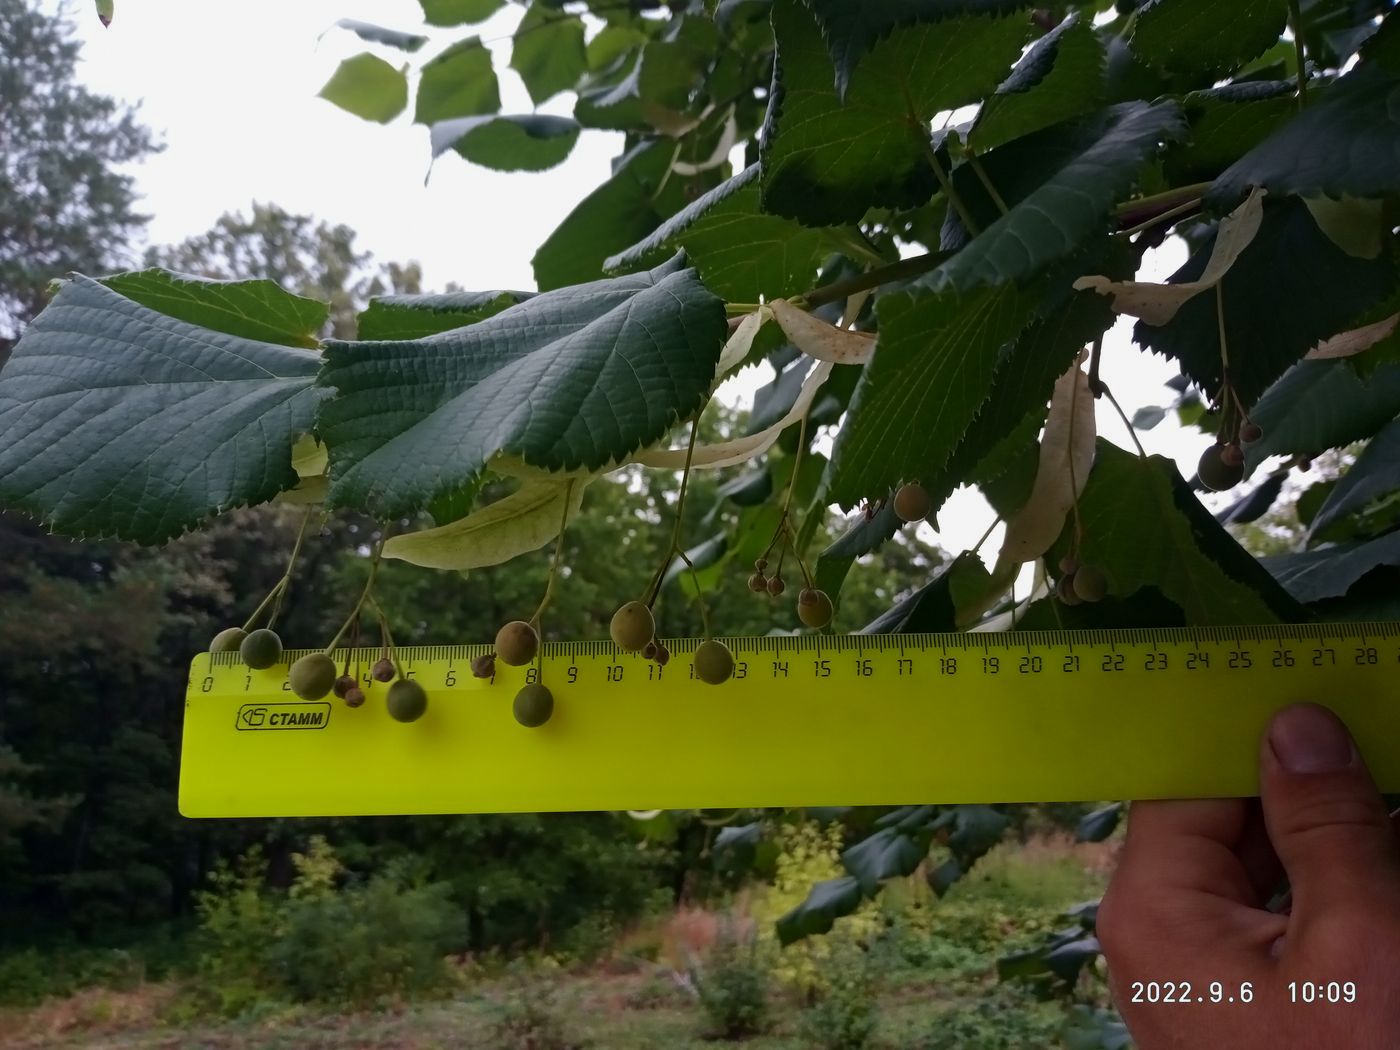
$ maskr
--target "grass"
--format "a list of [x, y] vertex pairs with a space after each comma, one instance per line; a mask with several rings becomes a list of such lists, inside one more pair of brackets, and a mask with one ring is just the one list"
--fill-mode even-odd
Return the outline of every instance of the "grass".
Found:
[[[463, 1050], [519, 1050], [528, 1044], [504, 1043], [491, 1033], [500, 1008], [488, 991], [385, 1012], [337, 1014], [301, 1009], [287, 1009], [226, 1023], [171, 1026], [162, 1017], [175, 993], [169, 985], [151, 985], [131, 992], [92, 990], [33, 1010], [20, 1017], [0, 1015], [0, 1045], [10, 1050], [46, 1050], [102, 1048], [109, 1050], [195, 1050], [348, 1050], [428, 1050], [451, 1047]], [[569, 1039], [598, 1050], [715, 1050], [717, 1043], [701, 1036], [695, 1009], [685, 1002], [643, 1007], [627, 1005], [645, 979], [615, 975], [588, 975], [571, 980], [564, 1029]], [[930, 986], [918, 995], [908, 989], [896, 996], [881, 998], [880, 1020], [873, 1046], [894, 1048], [936, 1026], [938, 1019], [959, 1007], [959, 1001], [944, 999]], [[772, 1031], [742, 1042], [743, 1050], [812, 1050], [798, 1031], [801, 1007], [790, 1003], [778, 1011]], [[1048, 1017], [1059, 1011], [1057, 1005], [1026, 1005]]]
[[[377, 1012], [345, 1012], [264, 1004], [229, 1022], [194, 1017], [178, 983], [152, 982], [114, 988], [88, 988], [30, 1009], [0, 1010], [0, 1049], [48, 1048], [178, 1048], [182, 1050], [350, 1050], [457, 1048], [464, 1050], [697, 1050], [724, 1045], [702, 1038], [702, 1016], [686, 983], [684, 959], [705, 955], [722, 919], [694, 907], [620, 938], [611, 958], [583, 971], [558, 966], [462, 967], [459, 988], [448, 999], [393, 1005]], [[1035, 1002], [1027, 993], [995, 983], [995, 957], [1057, 926], [1057, 911], [1101, 893], [1109, 864], [1110, 847], [1076, 847], [1062, 838], [996, 848], [944, 900], [935, 900], [918, 877], [888, 887], [881, 901], [882, 931], [867, 944], [879, 1018], [870, 1050], [1047, 1050], [1060, 1044], [1054, 1034], [1066, 1016], [1063, 1004]], [[803, 1031], [804, 1004], [798, 993], [777, 994], [768, 1032], [736, 1044], [747, 1050], [813, 1050]]]

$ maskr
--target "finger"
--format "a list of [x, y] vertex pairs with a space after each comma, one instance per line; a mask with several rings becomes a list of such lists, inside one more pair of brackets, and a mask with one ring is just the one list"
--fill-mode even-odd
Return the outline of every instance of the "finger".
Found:
[[1215, 895], [1252, 907], [1258, 896], [1237, 851], [1247, 824], [1247, 806], [1243, 799], [1215, 799], [1136, 802], [1130, 808], [1127, 837], [1118, 876], [1132, 883], [1139, 878], [1164, 890], [1184, 890]]
[[1375, 914], [1400, 915], [1400, 846], [1382, 798], [1344, 724], [1327, 709], [1314, 705], [1296, 705], [1276, 714], [1261, 745], [1261, 796], [1269, 836], [1292, 885], [1294, 919], [1302, 922], [1325, 915], [1332, 919], [1364, 908]]
[[1156, 966], [1156, 972], [1171, 972], [1181, 978], [1196, 975], [1203, 958], [1230, 979], [1253, 979], [1267, 962], [1270, 945], [1286, 930], [1286, 920], [1258, 908], [1259, 895], [1237, 850], [1247, 829], [1247, 806], [1243, 799], [1214, 800], [1138, 802], [1130, 809], [1127, 838], [1119, 864], [1099, 912], [1098, 932], [1113, 971], [1119, 980], [1132, 980]]
[[1254, 893], [1253, 904], [1258, 907], [1265, 907], [1278, 892], [1284, 879], [1284, 870], [1270, 841], [1260, 801], [1256, 798], [1247, 800], [1245, 826], [1236, 848]]

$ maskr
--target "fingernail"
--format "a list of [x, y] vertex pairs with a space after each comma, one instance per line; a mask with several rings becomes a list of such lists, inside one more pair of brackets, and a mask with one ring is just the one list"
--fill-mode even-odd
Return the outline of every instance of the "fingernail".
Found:
[[1275, 755], [1284, 768], [1293, 773], [1317, 773], [1338, 771], [1350, 767], [1354, 757], [1354, 745], [1344, 725], [1330, 711], [1315, 705], [1305, 704], [1291, 707], [1275, 715], [1268, 732], [1269, 741]]

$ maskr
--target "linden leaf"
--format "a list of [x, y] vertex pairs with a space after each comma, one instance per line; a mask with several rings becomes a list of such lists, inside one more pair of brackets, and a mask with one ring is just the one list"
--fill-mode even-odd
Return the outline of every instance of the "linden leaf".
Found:
[[311, 430], [317, 402], [324, 393], [312, 387], [322, 362], [318, 353], [216, 331], [161, 313], [91, 279], [79, 275], [63, 285], [52, 302], [28, 327], [0, 374], [0, 505], [34, 514], [63, 533], [82, 536], [113, 536], [153, 545], [168, 540], [217, 512], [270, 500], [298, 482], [291, 455], [295, 437]]
[[323, 385], [337, 389], [322, 411], [317, 431], [331, 449], [332, 502], [391, 517], [423, 508], [442, 495], [469, 484], [495, 455], [508, 454], [544, 471], [599, 470], [659, 441], [679, 420], [696, 411], [709, 396], [727, 328], [723, 303], [706, 290], [680, 256], [653, 271], [565, 288], [537, 295], [475, 324], [414, 340], [328, 343]]

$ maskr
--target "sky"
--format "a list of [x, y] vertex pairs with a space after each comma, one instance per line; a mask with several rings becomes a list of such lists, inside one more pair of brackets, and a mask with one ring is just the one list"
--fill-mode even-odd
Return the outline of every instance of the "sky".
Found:
[[[63, 5], [74, 15], [84, 47], [80, 78], [90, 89], [139, 104], [140, 119], [158, 133], [166, 149], [132, 169], [150, 221], [149, 243], [172, 243], [209, 229], [220, 214], [264, 201], [358, 231], [358, 244], [384, 261], [420, 261], [428, 291], [453, 281], [470, 290], [534, 287], [530, 259], [535, 249], [583, 196], [607, 177], [622, 138], [617, 133], [586, 131], [566, 163], [545, 173], [496, 173], [446, 154], [430, 172], [427, 128], [411, 124], [409, 112], [387, 126], [362, 121], [316, 96], [342, 59], [372, 49], [397, 62], [397, 52], [373, 48], [333, 24], [343, 17], [429, 34], [431, 41], [414, 59], [415, 64], [464, 34], [461, 30], [424, 30], [417, 0], [250, 0], [217, 5], [200, 0], [118, 0], [112, 27], [103, 29], [88, 0], [40, 0], [47, 11]], [[1116, 326], [1105, 343], [1103, 375], [1130, 415], [1138, 406], [1172, 403], [1164, 384], [1176, 369], [1131, 345], [1127, 323]], [[509, 37], [521, 9], [510, 7], [476, 29], [495, 54], [504, 112], [529, 112], [531, 101], [509, 66]], [[939, 516], [939, 541], [954, 551], [975, 545], [994, 515], [974, 492], [956, 494]], [[1184, 432], [1170, 421], [1139, 436], [1148, 452], [1174, 456], [1188, 477], [1208, 439], [1193, 430]], [[1143, 278], [1162, 279], [1185, 260], [1182, 244], [1170, 242], [1150, 256]], [[746, 401], [771, 373], [751, 368], [722, 391], [727, 400]], [[1110, 408], [1101, 406], [1099, 427], [1110, 440], [1131, 448], [1131, 440]], [[540, 111], [570, 113], [571, 96], [558, 96]]]

